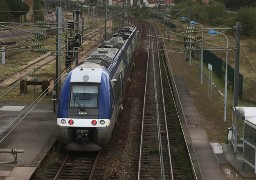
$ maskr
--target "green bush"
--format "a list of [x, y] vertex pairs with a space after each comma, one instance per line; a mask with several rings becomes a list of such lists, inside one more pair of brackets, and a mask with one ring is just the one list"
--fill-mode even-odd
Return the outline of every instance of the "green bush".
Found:
[[246, 8], [242, 9], [238, 12], [237, 21], [241, 22], [242, 28], [241, 34], [247, 37], [256, 37], [256, 8]]
[[44, 20], [44, 13], [42, 9], [44, 9], [44, 7], [45, 5], [43, 0], [34, 0], [34, 8], [33, 6], [34, 12], [34, 20], [36, 21], [40, 21]]
[[[10, 19], [11, 13], [10, 12], [6, 12], [7, 11], [11, 11], [7, 4], [4, 2], [0, 2], [0, 21], [9, 21]], [[5, 11], [5, 12], [1, 12], [4, 11]]]
[[44, 12], [40, 11], [34, 11], [34, 20], [37, 21], [43, 21], [44, 19]]
[[221, 25], [217, 23], [223, 23], [224, 20], [226, 16], [226, 9], [224, 4], [222, 3], [216, 2], [214, 3], [213, 3], [208, 6], [206, 6], [206, 10], [208, 14], [208, 19], [210, 23], [210, 24], [215, 25]]
[[228, 27], [231, 27], [235, 25], [236, 23], [237, 13], [228, 13], [227, 17], [225, 18], [223, 24], [224, 24]]

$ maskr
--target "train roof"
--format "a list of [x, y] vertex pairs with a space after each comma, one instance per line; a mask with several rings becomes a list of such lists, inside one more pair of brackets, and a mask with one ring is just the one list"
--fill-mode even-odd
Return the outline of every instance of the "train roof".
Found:
[[91, 83], [89, 82], [96, 83], [100, 83], [101, 81], [101, 75], [104, 71], [102, 67], [103, 66], [97, 65], [94, 63], [85, 63], [80, 65], [74, 69], [72, 70], [72, 74], [70, 82], [86, 82]]
[[122, 29], [122, 31], [130, 32], [131, 33], [134, 29], [134, 27], [132, 26], [124, 26]]
[[98, 64], [104, 67], [109, 70], [109, 72], [113, 71], [114, 67], [117, 66], [119, 57], [122, 56], [124, 50], [127, 48], [126, 43], [129, 42], [129, 37], [135, 32], [136, 28], [137, 27], [131, 26], [126, 26], [122, 28], [122, 30], [115, 34], [109, 39], [105, 41], [98, 47], [96, 51], [91, 54], [85, 61], [86, 64], [88, 62]]
[[103, 66], [107, 68], [109, 67], [113, 60], [116, 54], [118, 53], [119, 49], [115, 48], [98, 48], [97, 51], [93, 52], [86, 60], [86, 62], [89, 62], [98, 64]]
[[122, 37], [118, 37], [119, 36], [115, 37], [112, 37], [108, 40], [103, 42], [100, 46], [100, 48], [116, 48], [120, 49], [123, 45], [125, 42]]
[[86, 62], [90, 62], [94, 63], [99, 64], [107, 68], [109, 67], [112, 62], [113, 62], [114, 58], [120, 49], [121, 49], [125, 42], [122, 37], [111, 37], [110, 39], [103, 42], [96, 51], [91, 54], [86, 60]]

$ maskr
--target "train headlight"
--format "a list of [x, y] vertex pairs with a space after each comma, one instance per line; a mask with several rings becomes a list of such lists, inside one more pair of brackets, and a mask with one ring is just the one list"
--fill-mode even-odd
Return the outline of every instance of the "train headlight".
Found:
[[61, 124], [66, 124], [66, 120], [65, 119], [61, 119]]
[[68, 119], [68, 124], [71, 125], [75, 124], [74, 123], [74, 122], [71, 118], [69, 121]]
[[100, 124], [103, 125], [105, 124], [105, 120], [100, 120]]
[[91, 123], [94, 127], [97, 123], [97, 120], [92, 120]]

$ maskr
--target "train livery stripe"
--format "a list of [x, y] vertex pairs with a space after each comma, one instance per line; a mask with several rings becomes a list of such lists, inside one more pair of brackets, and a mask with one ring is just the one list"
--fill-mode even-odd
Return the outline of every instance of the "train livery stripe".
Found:
[[70, 83], [72, 72], [70, 72], [67, 76], [65, 80], [62, 88], [61, 95], [59, 101], [58, 113], [58, 117], [68, 117], [69, 100], [70, 88]]
[[[108, 127], [110, 124], [110, 119], [83, 119], [67, 118], [57, 118], [57, 125], [63, 127], [93, 127], [95, 128], [100, 127], [98, 128]], [[73, 125], [68, 124], [69, 120], [72, 120], [73, 121]], [[92, 124], [92, 120], [93, 121], [95, 120], [98, 122], [94, 125]], [[105, 122], [104, 124], [102, 123]]]

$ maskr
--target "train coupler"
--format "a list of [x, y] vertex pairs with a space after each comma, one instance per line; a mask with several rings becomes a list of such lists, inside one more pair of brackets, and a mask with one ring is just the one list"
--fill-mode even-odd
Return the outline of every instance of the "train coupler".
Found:
[[89, 135], [89, 130], [76, 130], [77, 141], [80, 142], [88, 142], [89, 138], [88, 135], [89, 137], [88, 133]]

